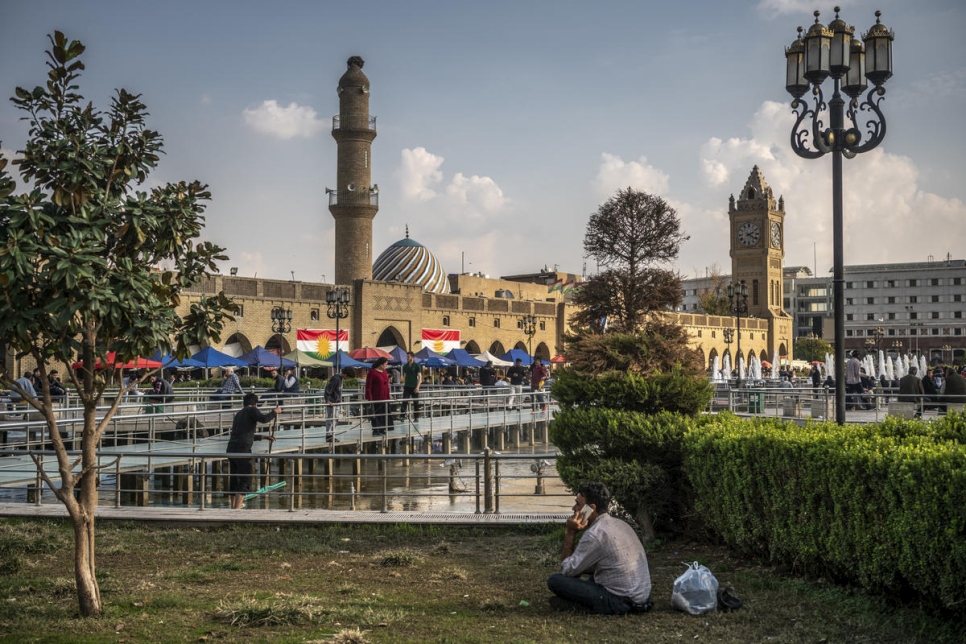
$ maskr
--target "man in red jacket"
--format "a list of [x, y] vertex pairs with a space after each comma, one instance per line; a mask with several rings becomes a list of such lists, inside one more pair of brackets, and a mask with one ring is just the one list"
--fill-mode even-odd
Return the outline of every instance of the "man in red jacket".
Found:
[[390, 395], [390, 388], [386, 365], [388, 361], [386, 358], [379, 358], [368, 372], [365, 387], [365, 400], [372, 402], [372, 416], [371, 421], [373, 435], [385, 435], [387, 430], [392, 431], [394, 427], [387, 427]]

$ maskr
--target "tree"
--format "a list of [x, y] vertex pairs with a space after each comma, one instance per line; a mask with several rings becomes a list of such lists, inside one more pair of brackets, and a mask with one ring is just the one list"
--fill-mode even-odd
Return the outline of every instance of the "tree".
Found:
[[832, 345], [823, 339], [813, 335], [808, 336], [795, 339], [794, 344], [794, 355], [796, 359], [808, 361], [819, 361], [824, 362], [828, 354], [834, 354]]
[[573, 318], [574, 324], [590, 328], [603, 327], [602, 320], [606, 317], [608, 329], [634, 330], [649, 312], [675, 309], [681, 302], [681, 280], [677, 274], [660, 266], [678, 257], [680, 244], [690, 238], [680, 232], [680, 222], [675, 211], [662, 198], [628, 188], [608, 199], [589, 220], [584, 240], [585, 253], [606, 270], [585, 282], [574, 300], [579, 309]]
[[[32, 90], [17, 88], [12, 100], [29, 124], [29, 139], [15, 164], [30, 191], [14, 196], [15, 184], [6, 169], [7, 159], [0, 158], [0, 293], [0, 335], [19, 357], [31, 356], [40, 368], [44, 384], [37, 398], [26, 395], [12, 380], [14, 374], [0, 373], [0, 379], [46, 419], [47, 438], [56, 452], [59, 480], [45, 471], [34, 457], [44, 481], [67, 509], [75, 534], [75, 577], [81, 615], [96, 616], [104, 610], [95, 573], [95, 513], [99, 472], [95, 449], [118, 408], [124, 391], [119, 392], [100, 419], [95, 409], [114, 370], [93, 368], [112, 351], [120, 363], [160, 348], [185, 356], [190, 345], [217, 341], [224, 322], [237, 307], [221, 293], [192, 305], [185, 318], [174, 313], [183, 293], [216, 268], [215, 262], [227, 259], [218, 245], [196, 241], [203, 227], [204, 202], [211, 198], [206, 186], [196, 181], [165, 185], [146, 192], [136, 190], [156, 166], [163, 148], [161, 136], [145, 126], [146, 109], [139, 96], [118, 89], [107, 111], [97, 110], [77, 92], [84, 45], [57, 32], [49, 39], [47, 83]], [[69, 454], [53, 412], [46, 371], [49, 360], [69, 364], [79, 358], [84, 368], [67, 372], [84, 410], [80, 455]], [[172, 270], [157, 268], [165, 262]]]
[[727, 285], [716, 264], [711, 267], [708, 278], [711, 280], [711, 285], [707, 288], [700, 290], [698, 294], [698, 307], [699, 311], [707, 315], [728, 316], [732, 315], [731, 306], [730, 302], [726, 295]]

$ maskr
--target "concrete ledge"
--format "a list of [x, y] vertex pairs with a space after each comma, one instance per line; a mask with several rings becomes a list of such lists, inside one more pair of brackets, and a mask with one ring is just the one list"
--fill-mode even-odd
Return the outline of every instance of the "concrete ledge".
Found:
[[904, 419], [914, 419], [920, 407], [915, 403], [909, 402], [890, 402], [888, 406], [888, 415], [898, 417]]

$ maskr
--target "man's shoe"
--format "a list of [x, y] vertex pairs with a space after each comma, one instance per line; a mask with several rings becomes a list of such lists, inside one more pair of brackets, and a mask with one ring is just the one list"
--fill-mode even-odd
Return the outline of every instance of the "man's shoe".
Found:
[[583, 607], [575, 602], [563, 598], [553, 594], [548, 600], [552, 610], [563, 612], [575, 612], [583, 610]]

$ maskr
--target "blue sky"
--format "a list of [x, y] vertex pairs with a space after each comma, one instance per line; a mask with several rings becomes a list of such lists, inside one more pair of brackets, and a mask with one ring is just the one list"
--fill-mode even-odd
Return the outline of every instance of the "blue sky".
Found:
[[[380, 209], [373, 226], [376, 253], [409, 233], [434, 252], [448, 272], [479, 271], [493, 276], [534, 271], [547, 266], [580, 273], [583, 267], [582, 241], [587, 220], [602, 201], [628, 185], [661, 195], [676, 207], [689, 236], [675, 267], [686, 276], [703, 275], [711, 265], [730, 273], [727, 218], [728, 196], [739, 191], [754, 164], [786, 202], [786, 265], [808, 265], [823, 275], [831, 266], [831, 160], [802, 161], [787, 144], [793, 118], [784, 86], [784, 49], [819, 8], [825, 24], [833, 18], [832, 6], [791, 0], [582, 2], [571, 1], [405, 2], [72, 2], [0, 0], [0, 96], [44, 82], [46, 35], [58, 29], [87, 46], [81, 92], [103, 108], [117, 86], [141, 94], [151, 113], [149, 125], [165, 137], [166, 153], [151, 183], [197, 179], [212, 187], [205, 237], [224, 246], [241, 275], [316, 281], [334, 278], [334, 225], [323, 190], [335, 186], [336, 145], [330, 134], [331, 116], [338, 112], [337, 82], [350, 55], [363, 56], [379, 133], [373, 144], [373, 181], [380, 185]], [[844, 163], [846, 264], [966, 257], [966, 128], [962, 120], [966, 110], [966, 4], [953, 0], [841, 2], [843, 19], [865, 33], [881, 8], [883, 23], [895, 30], [895, 72], [883, 103], [889, 132], [881, 148]], [[27, 132], [12, 104], [1, 101], [0, 140], [7, 157], [23, 146]]]

